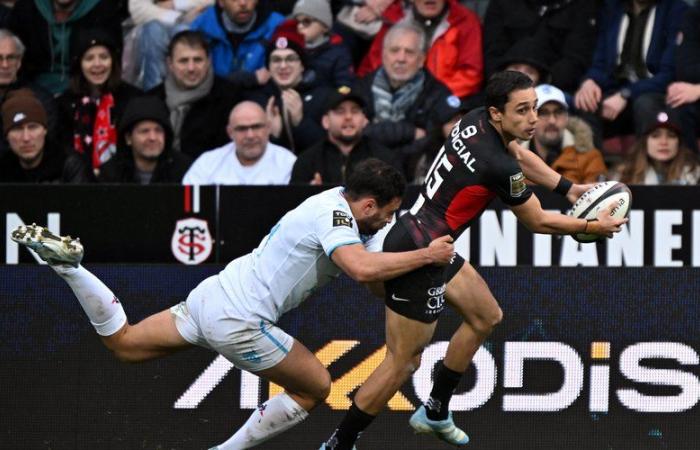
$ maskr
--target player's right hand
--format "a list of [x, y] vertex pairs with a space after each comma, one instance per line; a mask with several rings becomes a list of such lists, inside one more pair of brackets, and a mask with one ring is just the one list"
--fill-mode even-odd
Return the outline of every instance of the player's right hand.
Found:
[[448, 235], [444, 235], [431, 241], [428, 247], [428, 254], [431, 259], [433, 264], [442, 265], [447, 265], [451, 262], [455, 255], [454, 246], [454, 241], [452, 237]]
[[611, 216], [613, 208], [618, 206], [614, 203], [599, 211], [596, 217], [600, 228], [600, 231], [596, 230], [596, 234], [604, 235], [610, 238], [615, 233], [621, 231], [621, 226], [629, 221], [628, 217], [620, 219]]

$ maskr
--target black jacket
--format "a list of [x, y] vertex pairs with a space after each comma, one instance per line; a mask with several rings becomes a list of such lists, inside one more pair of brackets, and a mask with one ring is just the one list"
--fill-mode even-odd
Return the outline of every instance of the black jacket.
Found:
[[[329, 87], [317, 85], [313, 83], [302, 82], [295, 89], [300, 95], [303, 102], [303, 117], [299, 124], [289, 130], [283, 129], [279, 137], [270, 136], [270, 141], [291, 150], [298, 155], [325, 137], [325, 131], [321, 125], [321, 119], [325, 112], [326, 102], [329, 94], [334, 90]], [[246, 98], [259, 104], [265, 109], [269, 98], [275, 96], [277, 107], [282, 111], [281, 91], [271, 79], [267, 84], [247, 94]], [[292, 140], [287, 136], [291, 134]]]
[[18, 158], [11, 150], [0, 156], [0, 183], [88, 183], [93, 180], [88, 168], [77, 155], [66, 156], [60, 148], [49, 144], [45, 149], [45, 153], [40, 165], [33, 169], [26, 170], [21, 167]]
[[371, 157], [380, 159], [401, 170], [401, 158], [399, 154], [364, 136], [346, 157], [334, 144], [327, 139], [322, 140], [299, 155], [293, 167], [290, 183], [307, 184], [313, 179], [315, 174], [320, 173], [323, 184], [342, 184], [352, 172], [355, 165], [361, 161]]
[[146, 120], [154, 121], [160, 124], [165, 133], [165, 140], [164, 149], [159, 157], [149, 184], [162, 183], [180, 183], [192, 161], [190, 157], [181, 153], [172, 150], [173, 133], [170, 123], [168, 109], [161, 99], [154, 96], [134, 97], [127, 105], [118, 125], [119, 140], [117, 154], [100, 167], [98, 181], [106, 183], [139, 183], [136, 172], [132, 148], [126, 142], [126, 135], [140, 122]]
[[[372, 92], [372, 84], [376, 76], [377, 70], [359, 80], [354, 89], [366, 100], [366, 112], [370, 123], [365, 130], [366, 135], [387, 147], [402, 154], [407, 165], [404, 170], [409, 177], [413, 169], [413, 165], [423, 153], [431, 153], [433, 148], [442, 144], [441, 133], [442, 125], [459, 113], [459, 101], [445, 85], [425, 70], [425, 79], [423, 91], [419, 95], [414, 104], [409, 110], [402, 121], [391, 121], [373, 122], [374, 116], [374, 96]], [[416, 140], [415, 135], [416, 128], [423, 128], [426, 132], [426, 137]], [[440, 136], [437, 142], [434, 136]]]
[[511, 47], [523, 39], [528, 38], [534, 39], [548, 57], [547, 63], [551, 77], [551, 83], [568, 92], [575, 91], [591, 61], [596, 42], [596, 24], [597, 1], [587, 0], [491, 0], [484, 19], [483, 36], [485, 72], [487, 78], [503, 66], [503, 57]]
[[[103, 183], [138, 183], [139, 181], [136, 176], [135, 165], [130, 147], [124, 151], [120, 151], [111, 159], [101, 166], [100, 173], [98, 180]], [[173, 183], [180, 184], [192, 161], [188, 156], [179, 153], [165, 150], [160, 156], [152, 177], [150, 184], [163, 183]]]
[[[229, 115], [232, 109], [241, 99], [240, 92], [236, 86], [220, 77], [215, 77], [210, 93], [192, 104], [185, 117], [180, 133], [180, 151], [194, 159], [204, 152], [224, 145], [231, 140], [226, 131]], [[165, 101], [165, 84], [160, 84], [147, 93], [156, 96]]]
[[682, 38], [676, 50], [676, 68], [678, 80], [696, 84], [700, 83], [700, 4], [696, 4], [694, 7], [690, 8], [687, 12], [680, 30]]
[[316, 48], [310, 49], [306, 49], [307, 59], [311, 68], [314, 72], [316, 76], [316, 83], [320, 85], [325, 85], [335, 88], [343, 86], [351, 87], [354, 83], [356, 78], [354, 73], [352, 57], [349, 50], [342, 41], [342, 38], [338, 35], [331, 35], [328, 41]]

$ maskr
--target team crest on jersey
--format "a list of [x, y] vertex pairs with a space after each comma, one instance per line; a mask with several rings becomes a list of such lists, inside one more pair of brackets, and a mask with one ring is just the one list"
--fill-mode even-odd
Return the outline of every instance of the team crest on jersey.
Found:
[[352, 217], [344, 211], [337, 210], [333, 210], [333, 227], [340, 226], [346, 226], [352, 228]]
[[523, 194], [526, 189], [525, 178], [522, 172], [510, 176], [510, 195], [513, 197], [518, 197]]
[[213, 248], [213, 240], [208, 227], [208, 222], [205, 220], [191, 217], [177, 221], [171, 240], [171, 249], [176, 259], [184, 264], [191, 265], [199, 264], [205, 261], [210, 255]]

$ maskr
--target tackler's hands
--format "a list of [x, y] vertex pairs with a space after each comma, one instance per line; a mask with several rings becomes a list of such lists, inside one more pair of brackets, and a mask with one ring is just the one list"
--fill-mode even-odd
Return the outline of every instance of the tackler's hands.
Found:
[[452, 237], [447, 235], [432, 240], [426, 250], [430, 259], [433, 264], [442, 265], [449, 265], [455, 256], [454, 245], [454, 241]]
[[619, 206], [614, 203], [600, 210], [597, 215], [596, 219], [587, 223], [585, 233], [589, 233], [601, 235], [610, 238], [612, 237], [614, 233], [621, 231], [621, 226], [630, 220], [627, 218], [616, 218], [612, 215], [614, 208]]

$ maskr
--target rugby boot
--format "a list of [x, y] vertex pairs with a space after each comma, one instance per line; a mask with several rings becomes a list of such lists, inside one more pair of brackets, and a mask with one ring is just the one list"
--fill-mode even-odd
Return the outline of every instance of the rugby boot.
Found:
[[431, 420], [427, 417], [425, 408], [422, 404], [412, 416], [409, 421], [412, 428], [418, 433], [431, 434], [435, 436], [439, 439], [455, 446], [465, 446], [469, 441], [469, 437], [465, 432], [455, 426], [452, 416], [452, 412], [450, 412], [447, 419], [438, 421]]
[[24, 245], [33, 250], [38, 254], [41, 259], [51, 265], [70, 265], [77, 268], [83, 257], [84, 251], [83, 247], [79, 239], [73, 239], [69, 236], [58, 236], [50, 232], [47, 228], [33, 224], [31, 225], [21, 225], [11, 232], [11, 239], [20, 244]]

